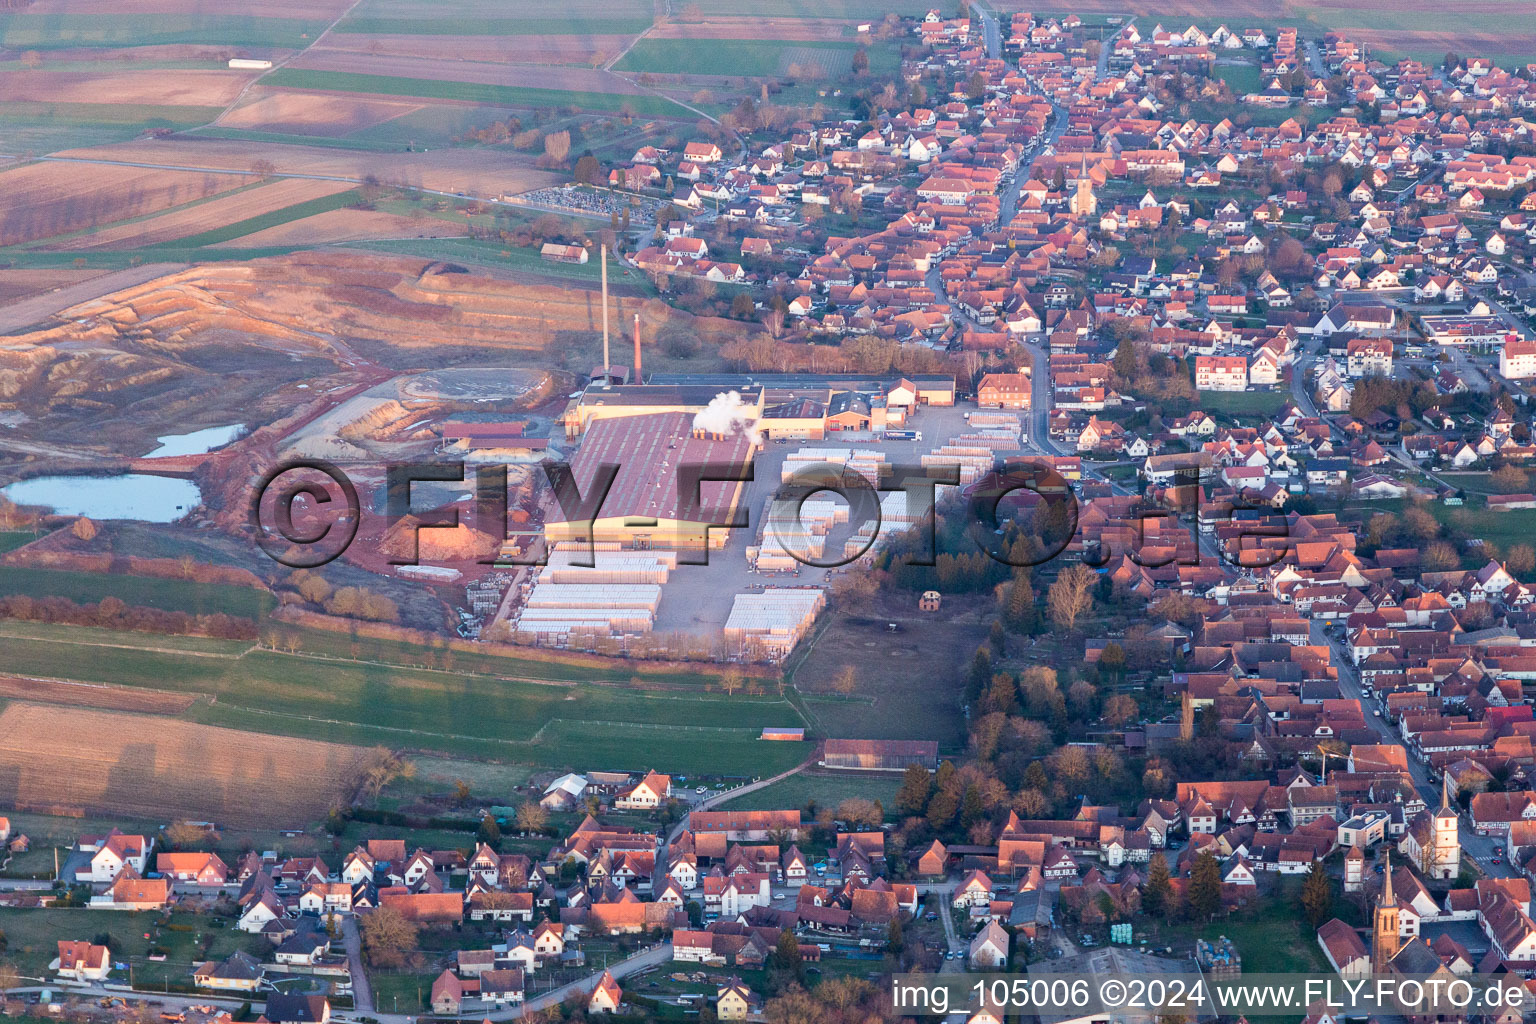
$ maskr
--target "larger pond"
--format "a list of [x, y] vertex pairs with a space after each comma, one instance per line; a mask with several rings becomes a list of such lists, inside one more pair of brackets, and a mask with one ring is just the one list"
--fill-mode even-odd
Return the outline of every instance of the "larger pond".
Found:
[[182, 517], [201, 501], [201, 494], [196, 484], [189, 480], [144, 474], [125, 474], [116, 476], [65, 475], [37, 477], [11, 484], [0, 492], [17, 504], [46, 506], [61, 514], [86, 516], [95, 519], [129, 519], [161, 523], [171, 522]]

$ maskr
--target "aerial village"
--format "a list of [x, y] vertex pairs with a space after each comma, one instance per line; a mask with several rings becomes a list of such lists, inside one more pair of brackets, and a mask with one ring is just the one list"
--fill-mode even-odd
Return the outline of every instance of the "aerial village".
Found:
[[[719, 809], [772, 779], [695, 786], [660, 763], [623, 772], [601, 763], [464, 805], [478, 829], [455, 846], [437, 830], [376, 815], [365, 840], [314, 854], [220, 849], [216, 823], [165, 822], [159, 834], [81, 834], [41, 879], [0, 879], [0, 905], [31, 910], [78, 908], [27, 986], [30, 1013], [91, 1013], [149, 995], [164, 1021], [407, 1022], [380, 994], [404, 967], [436, 1019], [589, 1018], [779, 1020], [768, 1008], [792, 986], [901, 970], [1124, 971], [1226, 976], [1253, 969], [1521, 978], [1536, 994], [1536, 715], [1536, 537], [1522, 514], [1536, 508], [1529, 381], [1536, 378], [1531, 254], [1536, 243], [1536, 81], [1479, 57], [1384, 64], [1344, 35], [1102, 21], [972, 12], [907, 20], [919, 52], [861, 122], [749, 123], [742, 153], [713, 141], [639, 151], [608, 180], [632, 191], [672, 181], [652, 243], [623, 258], [681, 296], [707, 283], [738, 285], [775, 330], [755, 369], [733, 374], [650, 373], [606, 358], [560, 416], [579, 489], [616, 461], [619, 474], [595, 518], [540, 513], [549, 562], [509, 573], [484, 596], [485, 638], [626, 655], [677, 654], [675, 631], [711, 636], [717, 661], [783, 663], [845, 593], [898, 586], [907, 530], [935, 511], [884, 487], [878, 524], [860, 526], [832, 501], [807, 500], [789, 526], [769, 514], [773, 490], [801, 465], [837, 464], [877, 485], [903, 460], [939, 471], [938, 516], [1006, 465], [1044, 464], [1078, 495], [1074, 520], [1051, 560], [976, 573], [1002, 600], [994, 641], [954, 673], [966, 707], [965, 741], [823, 739], [811, 768], [890, 784], [891, 802]], [[690, 503], [666, 475], [687, 460], [756, 467], [756, 480], [707, 483]], [[123, 963], [176, 943], [186, 964], [143, 985]], [[1050, 633], [1071, 642], [1014, 675], [992, 663]], [[1087, 636], [1073, 627], [1094, 606], [1117, 609], [1123, 627]], [[1260, 85], [1239, 94], [1216, 71], [1241, 54]], [[913, 608], [937, 615], [951, 595], [937, 583], [910, 594]], [[1041, 502], [1024, 502], [1014, 529], [1050, 534]], [[153, 917], [144, 938], [112, 932], [114, 911]], [[484, 427], [452, 440], [469, 450], [506, 446]], [[27, 854], [27, 835], [0, 818], [0, 841]], [[997, 1024], [999, 1015], [977, 1006], [962, 1019]], [[1294, 944], [1254, 939], [1282, 926]]]

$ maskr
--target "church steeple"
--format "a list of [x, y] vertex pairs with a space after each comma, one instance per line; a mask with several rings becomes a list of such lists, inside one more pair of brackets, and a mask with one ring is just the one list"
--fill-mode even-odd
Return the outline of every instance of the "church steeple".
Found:
[[1440, 814], [1437, 816], [1443, 816], [1447, 814], [1454, 816], [1455, 812], [1450, 807], [1448, 793], [1448, 774], [1442, 773], [1442, 801], [1439, 810]]
[[1383, 888], [1374, 913], [1371, 950], [1371, 968], [1373, 973], [1384, 973], [1400, 949], [1399, 912], [1393, 889], [1390, 853], [1385, 855]]

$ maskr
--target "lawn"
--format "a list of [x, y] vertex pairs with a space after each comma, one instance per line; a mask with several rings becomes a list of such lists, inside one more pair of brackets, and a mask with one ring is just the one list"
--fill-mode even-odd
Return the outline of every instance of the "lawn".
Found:
[[1282, 879], [1276, 887], [1255, 896], [1248, 906], [1227, 917], [1202, 925], [1185, 922], [1149, 926], [1148, 930], [1153, 946], [1172, 945], [1177, 955], [1184, 955], [1192, 948], [1196, 937], [1213, 941], [1223, 936], [1230, 938], [1243, 957], [1243, 973], [1331, 973], [1316, 939], [1316, 933], [1301, 916], [1300, 879]]
[[1288, 391], [1278, 389], [1270, 391], [1216, 392], [1199, 392], [1193, 406], [1212, 414], [1224, 414], [1236, 417], [1271, 417], [1280, 411], [1291, 397]]
[[1239, 64], [1217, 64], [1214, 69], [1217, 76], [1226, 82], [1235, 95], [1240, 96], [1247, 93], [1260, 91], [1267, 84], [1263, 81], [1259, 66], [1248, 63]]
[[0, 45], [13, 50], [167, 45], [184, 44], [299, 48], [326, 28], [326, 20], [257, 17], [229, 14], [207, 14], [182, 11], [159, 13], [92, 13], [14, 14], [0, 15]]
[[[582, 683], [561, 686], [475, 672], [493, 666], [591, 679], [611, 674], [574, 665], [467, 656], [448, 667], [429, 669], [301, 651], [191, 652], [173, 649], [156, 637], [82, 628], [62, 632], [56, 627], [13, 622], [0, 633], [0, 663], [13, 673], [207, 694], [216, 699], [192, 706], [186, 717], [205, 723], [264, 733], [491, 758], [563, 768], [603, 767], [754, 776], [788, 768], [809, 753], [810, 745], [759, 741], [762, 726], [805, 724], [793, 705], [776, 695], [753, 697], [702, 691], [706, 674], [693, 677], [695, 686], [662, 692]], [[400, 646], [362, 644], [359, 657], [405, 653]]]
[[0, 568], [0, 596], [22, 594], [34, 597], [61, 596], [80, 604], [95, 603], [108, 596], [118, 597], [127, 604], [195, 614], [221, 613], [253, 619], [263, 617], [275, 604], [270, 592], [248, 587], [183, 580], [101, 573], [8, 566]]
[[373, 994], [375, 1007], [379, 1012], [390, 1013], [416, 1014], [428, 1011], [428, 1003], [435, 975], [409, 972], [387, 973], [375, 971], [368, 975]]
[[631, 95], [492, 85], [487, 84], [320, 70], [282, 68], [269, 73], [263, 80], [263, 86], [406, 96], [470, 102], [485, 105], [531, 108], [557, 108], [570, 106], [597, 111], [620, 112], [626, 109], [643, 116], [681, 117], [694, 115], [672, 101], [652, 95]]
[[809, 770], [795, 775], [733, 800], [726, 801], [722, 806], [734, 810], [751, 810], [803, 808], [812, 801], [819, 807], [835, 807], [843, 800], [855, 797], [877, 800], [887, 809], [891, 807], [902, 780], [901, 773], [848, 772], [834, 773]]
[[[0, 929], [8, 939], [7, 957], [24, 976], [41, 977], [57, 954], [57, 941], [71, 939], [93, 940], [103, 934], [109, 935], [113, 959], [130, 963], [134, 984], [148, 987], [174, 983], [190, 984], [190, 974], [196, 963], [209, 959], [222, 959], [241, 949], [260, 957], [270, 953], [271, 945], [265, 939], [233, 929], [233, 920], [186, 914], [173, 914], [167, 927], [158, 926], [159, 914], [144, 912], [104, 912], [78, 908], [49, 908], [45, 909], [0, 909]], [[165, 961], [149, 961], [146, 956], [153, 945], [165, 951]]]

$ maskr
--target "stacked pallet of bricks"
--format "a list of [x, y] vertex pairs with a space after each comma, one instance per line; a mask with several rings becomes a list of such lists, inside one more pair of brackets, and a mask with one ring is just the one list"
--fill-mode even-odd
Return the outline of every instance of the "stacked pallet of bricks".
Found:
[[825, 591], [819, 588], [767, 588], [762, 592], [735, 595], [730, 614], [723, 629], [723, 636], [731, 647], [745, 654], [777, 661], [786, 657], [810, 628], [826, 602]]
[[990, 447], [971, 445], [948, 444], [921, 457], [921, 464], [925, 467], [958, 466], [959, 470], [959, 482], [963, 485], [973, 482], [992, 470], [995, 463], [994, 451]]
[[810, 497], [794, 508], [790, 503], [780, 506], [772, 497], [764, 504], [760, 545], [747, 548], [748, 564], [758, 571], [790, 571], [798, 568], [803, 558], [810, 557], [820, 560], [825, 549], [826, 538], [834, 525], [847, 522], [849, 509], [845, 501], [829, 498]]
[[589, 551], [585, 545], [559, 545], [527, 589], [513, 630], [543, 642], [560, 642], [574, 631], [600, 637], [650, 632], [653, 625], [663, 586], [676, 563], [675, 551], [628, 551], [605, 545]]
[[845, 559], [858, 559], [861, 565], [869, 563], [880, 548], [892, 538], [901, 535], [922, 520], [934, 503], [942, 500], [946, 485], [936, 487], [933, 503], [920, 493], [910, 493], [905, 490], [886, 492], [881, 495], [879, 527], [872, 522], [865, 522], [845, 541], [844, 554]]

